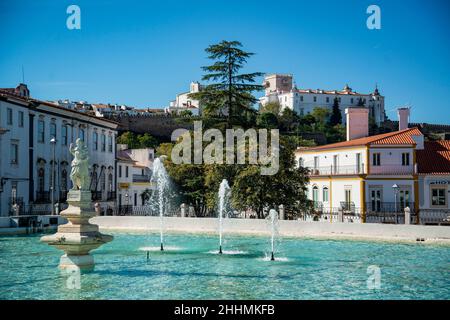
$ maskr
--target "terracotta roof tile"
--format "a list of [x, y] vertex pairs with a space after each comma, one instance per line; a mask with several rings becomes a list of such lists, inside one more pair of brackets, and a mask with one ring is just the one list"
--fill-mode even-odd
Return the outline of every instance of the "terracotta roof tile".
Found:
[[450, 140], [442, 140], [440, 141], [428, 141], [424, 143], [424, 150], [417, 150], [416, 156], [417, 154], [418, 173], [421, 174], [439, 175], [443, 174], [447, 175], [450, 174]]
[[409, 129], [382, 134], [361, 138], [351, 140], [337, 143], [329, 144], [321, 146], [308, 148], [303, 150], [314, 150], [333, 149], [337, 148], [358, 146], [373, 145], [411, 145], [416, 143], [412, 137], [413, 136], [423, 135], [418, 128], [407, 128]]

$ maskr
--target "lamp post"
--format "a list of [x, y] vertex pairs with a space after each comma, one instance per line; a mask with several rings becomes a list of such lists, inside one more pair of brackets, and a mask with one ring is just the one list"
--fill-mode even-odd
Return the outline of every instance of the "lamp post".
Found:
[[395, 183], [392, 187], [394, 192], [395, 203], [394, 204], [395, 212], [396, 224], [397, 222], [397, 198], [399, 191], [400, 187], [396, 184]]
[[126, 211], [125, 214], [128, 214], [129, 197], [128, 191], [125, 195], [126, 200], [126, 204], [125, 211]]
[[54, 136], [50, 141], [51, 145], [52, 143], [53, 152], [52, 171], [51, 191], [51, 215], [55, 215], [55, 155], [56, 143], [56, 139]]

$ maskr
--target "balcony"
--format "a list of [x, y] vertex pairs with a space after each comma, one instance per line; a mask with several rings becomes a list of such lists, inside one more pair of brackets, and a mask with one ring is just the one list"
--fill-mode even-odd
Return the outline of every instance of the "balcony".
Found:
[[49, 203], [50, 201], [50, 191], [37, 191], [36, 193], [36, 197], [34, 202], [37, 203]]
[[387, 164], [388, 165], [373, 166], [372, 164], [370, 167], [370, 174], [377, 175], [413, 175], [415, 172], [414, 166], [407, 166]]
[[378, 212], [399, 213], [403, 213], [405, 208], [409, 207], [412, 213], [413, 211], [414, 213], [415, 203], [411, 201], [401, 201], [403, 202], [398, 201], [397, 203], [393, 202], [369, 201], [371, 202], [366, 202], [366, 210], [369, 212]]
[[343, 175], [355, 175], [364, 174], [364, 164], [359, 165], [335, 166], [316, 167], [314, 168], [309, 168], [311, 177], [312, 176], [316, 176]]
[[150, 176], [148, 175], [143, 175], [133, 174], [132, 179], [133, 182], [150, 182]]

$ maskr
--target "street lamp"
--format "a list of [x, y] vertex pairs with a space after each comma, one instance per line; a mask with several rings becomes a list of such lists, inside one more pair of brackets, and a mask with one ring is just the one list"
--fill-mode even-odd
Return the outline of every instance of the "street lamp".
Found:
[[128, 212], [129, 200], [129, 195], [127, 192], [125, 195], [126, 201], [125, 214], [129, 213]]
[[51, 191], [51, 214], [54, 215], [55, 215], [55, 155], [56, 143], [56, 139], [54, 136], [50, 141], [51, 145], [52, 143], [53, 151], [52, 171]]
[[395, 210], [395, 214], [397, 214], [397, 196], [399, 192], [400, 187], [396, 184], [395, 183], [392, 187], [392, 188], [394, 192], [395, 202], [394, 206]]

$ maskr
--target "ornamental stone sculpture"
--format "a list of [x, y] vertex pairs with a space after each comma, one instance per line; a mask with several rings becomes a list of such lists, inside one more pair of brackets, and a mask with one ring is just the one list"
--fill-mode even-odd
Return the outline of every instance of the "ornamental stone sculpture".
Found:
[[68, 269], [91, 270], [94, 268], [94, 258], [89, 252], [108, 242], [113, 240], [113, 236], [101, 234], [97, 225], [89, 224], [89, 219], [95, 216], [94, 206], [91, 200], [91, 193], [89, 190], [89, 178], [88, 167], [89, 159], [87, 147], [81, 139], [77, 139], [75, 146], [71, 144], [69, 149], [74, 158], [71, 164], [72, 165], [70, 177], [74, 186], [68, 193], [67, 201], [69, 205], [68, 208], [61, 212], [61, 216], [67, 218], [68, 223], [59, 226], [56, 234], [41, 237], [41, 241], [64, 251], [66, 253], [61, 257], [59, 267], [62, 269]]
[[77, 138], [75, 146], [71, 143], [69, 148], [70, 152], [74, 157], [71, 164], [71, 169], [70, 178], [72, 182], [73, 186], [72, 190], [89, 190], [88, 180], [89, 176], [88, 165], [88, 152], [87, 148], [84, 144], [83, 139]]

